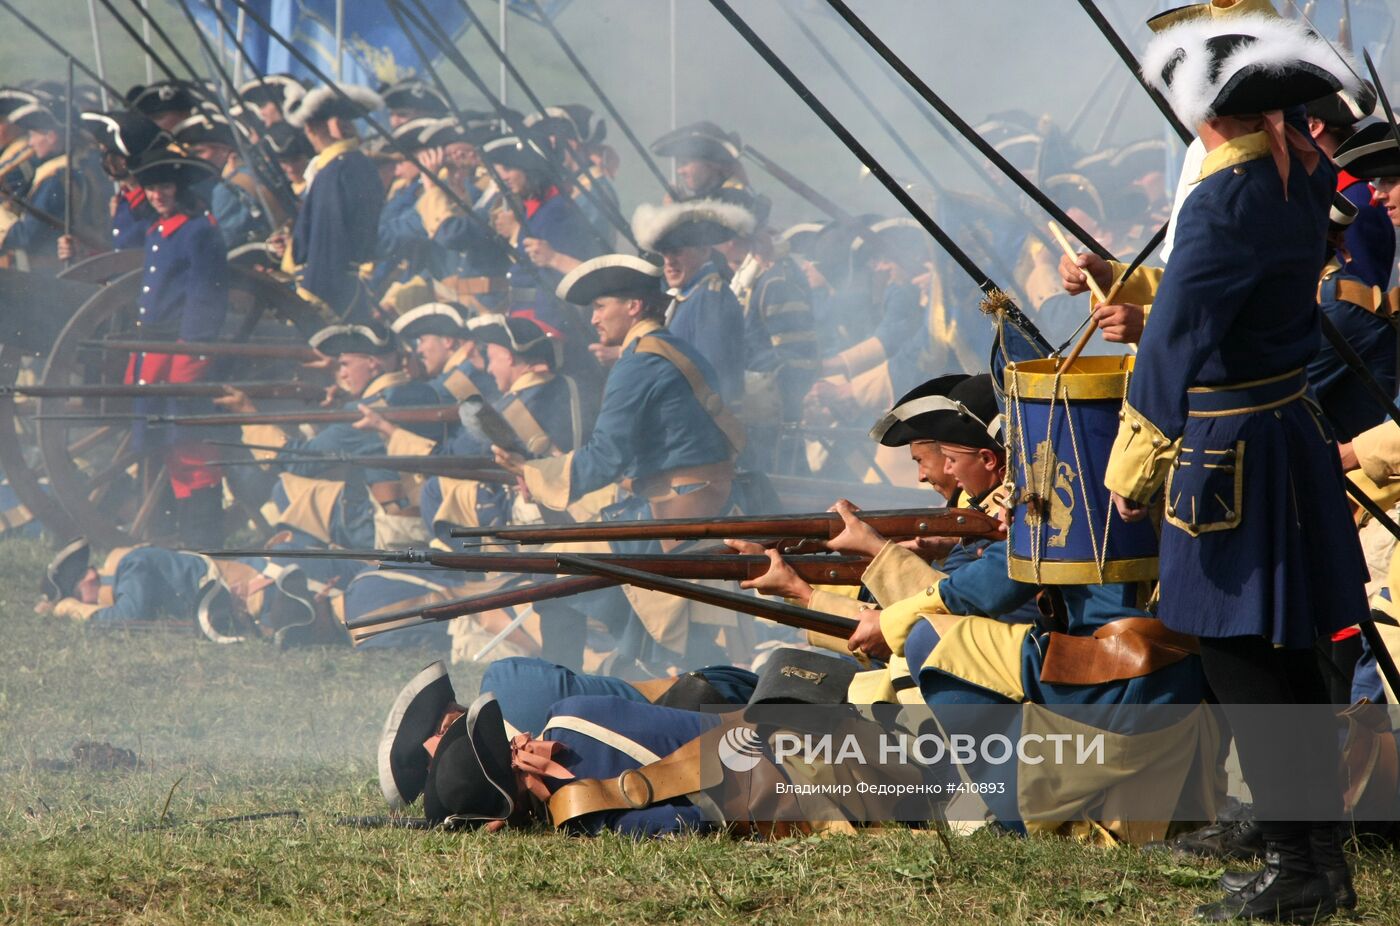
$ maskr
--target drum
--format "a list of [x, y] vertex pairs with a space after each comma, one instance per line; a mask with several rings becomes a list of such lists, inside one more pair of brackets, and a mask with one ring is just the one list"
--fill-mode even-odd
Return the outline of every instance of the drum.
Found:
[[1094, 356], [1078, 358], [1069, 372], [1056, 373], [1057, 359], [1036, 359], [1007, 365], [1005, 375], [1007, 475], [1014, 485], [1008, 543], [1009, 575], [1015, 580], [1040, 584], [1097, 584], [1151, 580], [1157, 577], [1158, 533], [1151, 519], [1126, 524], [1115, 513], [1103, 478], [1119, 425], [1119, 417], [1133, 365], [1133, 357]]

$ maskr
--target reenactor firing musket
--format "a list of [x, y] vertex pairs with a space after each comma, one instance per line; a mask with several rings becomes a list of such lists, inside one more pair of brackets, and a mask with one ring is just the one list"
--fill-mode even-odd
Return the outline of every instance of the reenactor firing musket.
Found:
[[[665, 519], [618, 522], [592, 522], [572, 525], [468, 528], [453, 530], [450, 536], [488, 538], [524, 544], [669, 539], [719, 539], [737, 537], [773, 537], [831, 539], [841, 533], [845, 525], [839, 514], [832, 512], [723, 518]], [[1001, 536], [1001, 526], [997, 520], [975, 509], [923, 508], [863, 511], [860, 518], [885, 537], [900, 538], [927, 536], [984, 537]]]

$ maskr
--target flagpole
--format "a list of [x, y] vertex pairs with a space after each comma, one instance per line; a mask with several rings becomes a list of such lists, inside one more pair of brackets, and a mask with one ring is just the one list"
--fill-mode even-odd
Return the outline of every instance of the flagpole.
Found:
[[335, 11], [335, 43], [336, 55], [334, 73], [338, 82], [343, 80], [344, 36], [344, 0], [336, 0]]
[[[498, 0], [498, 44], [504, 53], [508, 53], [508, 0]], [[503, 105], [508, 101], [508, 77], [506, 65], [503, 56], [499, 69], [499, 91], [498, 96]]]
[[[145, 75], [147, 84], [154, 82], [154, 64], [151, 56], [148, 52], [145, 57]], [[151, 37], [148, 17], [143, 17], [142, 31], [144, 40], [147, 46], [149, 46]], [[141, 7], [148, 15], [149, 11], [149, 0], [141, 0]]]
[[[246, 13], [240, 8], [237, 14], [235, 30], [236, 34], [235, 42], [236, 48], [241, 48], [245, 40], [246, 28]], [[243, 80], [243, 59], [236, 49], [233, 53], [234, 77], [236, 87], [242, 86]], [[223, 19], [220, 12], [219, 17], [222, 26]]]
[[101, 40], [101, 34], [98, 26], [95, 0], [88, 0], [89, 21], [94, 49], [96, 69], [99, 77], [99, 90], [102, 108], [106, 110], [110, 108], [109, 97], [105, 84], [106, 80]]

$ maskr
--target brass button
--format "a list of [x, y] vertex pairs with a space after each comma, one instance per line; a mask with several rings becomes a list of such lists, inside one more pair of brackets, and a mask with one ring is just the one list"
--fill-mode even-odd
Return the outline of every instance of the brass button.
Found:
[[1130, 428], [1132, 432], [1136, 433], [1141, 431], [1141, 424], [1135, 421], [1131, 423]]
[[1233, 167], [1233, 173], [1238, 176], [1243, 176], [1246, 172], [1245, 168], [1240, 166]]
[[927, 587], [925, 592], [926, 596], [933, 596], [935, 592], [935, 586], [931, 585]]
[[1281, 420], [1283, 416], [1281, 410], [1275, 410], [1274, 413], [1275, 418]]
[[1153, 437], [1151, 443], [1154, 448], [1160, 448], [1163, 443], [1162, 439], [1159, 437]]
[[1233, 520], [1235, 517], [1235, 512], [1231, 510], [1227, 510], [1225, 513], [1225, 520]]
[[1169, 507], [1165, 510], [1168, 517], [1175, 517], [1176, 513], [1176, 509], [1173, 507]]

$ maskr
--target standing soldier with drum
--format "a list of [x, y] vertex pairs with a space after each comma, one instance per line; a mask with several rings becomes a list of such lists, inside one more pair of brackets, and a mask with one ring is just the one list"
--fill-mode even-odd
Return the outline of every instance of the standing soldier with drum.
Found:
[[[1313, 921], [1356, 902], [1336, 825], [1341, 813], [1336, 732], [1309, 709], [1329, 700], [1314, 649], [1316, 640], [1367, 618], [1364, 562], [1343, 495], [1342, 474], [1330, 432], [1309, 400], [1304, 369], [1320, 343], [1316, 284], [1322, 269], [1336, 171], [1308, 137], [1301, 104], [1358, 83], [1336, 51], [1292, 20], [1257, 17], [1191, 21], [1159, 34], [1146, 51], [1142, 70], [1186, 124], [1195, 126], [1207, 152], [1198, 183], [1181, 208], [1172, 258], [1153, 302], [1105, 479], [1123, 520], [1140, 520], [1159, 493], [1164, 495], [1160, 619], [1170, 630], [1199, 636], [1203, 669], [1229, 720], [1266, 844], [1265, 868], [1246, 878], [1221, 880], [1227, 897], [1196, 912], [1210, 922], [1239, 918]], [[1288, 736], [1266, 728], [1240, 705], [1296, 705], [1288, 717]]]

